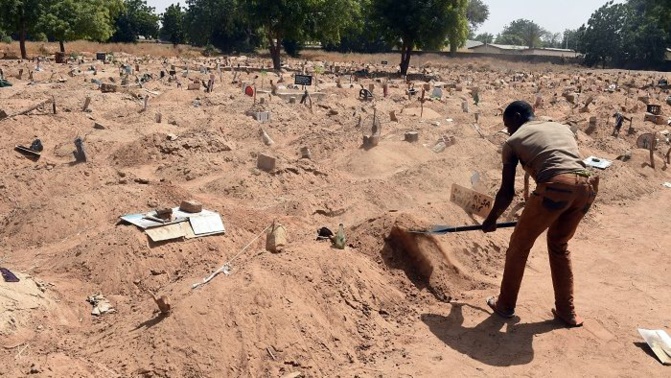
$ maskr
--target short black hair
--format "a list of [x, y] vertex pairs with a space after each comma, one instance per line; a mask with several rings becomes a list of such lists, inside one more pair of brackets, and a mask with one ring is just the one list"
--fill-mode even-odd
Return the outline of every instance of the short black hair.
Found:
[[534, 114], [532, 106], [528, 102], [519, 100], [515, 101], [508, 105], [503, 114], [503, 116], [507, 118], [512, 117], [515, 113], [519, 113], [521, 116], [524, 123], [534, 118]]

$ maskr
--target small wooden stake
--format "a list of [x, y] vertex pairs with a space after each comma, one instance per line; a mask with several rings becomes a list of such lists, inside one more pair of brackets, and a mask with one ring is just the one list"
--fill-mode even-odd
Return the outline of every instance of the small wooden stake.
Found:
[[84, 107], [83, 105], [82, 111], [85, 112], [86, 112], [89, 106], [91, 101], [91, 97], [87, 96], [85, 100]]

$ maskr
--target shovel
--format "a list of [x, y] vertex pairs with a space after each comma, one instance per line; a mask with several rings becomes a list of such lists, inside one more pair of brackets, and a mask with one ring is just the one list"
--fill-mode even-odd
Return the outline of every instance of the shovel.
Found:
[[[430, 229], [422, 230], [411, 230], [408, 232], [413, 233], [433, 235], [444, 235], [448, 233], [467, 231], [480, 230], [482, 229], [482, 225], [455, 226], [437, 225]], [[505, 222], [503, 223], [497, 223], [497, 228], [504, 228], [515, 227], [517, 224], [517, 222]]]

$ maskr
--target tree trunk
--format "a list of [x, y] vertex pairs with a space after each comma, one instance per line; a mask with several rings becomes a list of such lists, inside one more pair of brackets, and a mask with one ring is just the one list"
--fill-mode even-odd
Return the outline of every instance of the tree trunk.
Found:
[[401, 56], [401, 61], [400, 65], [401, 75], [407, 75], [408, 67], [409, 69], [410, 58], [412, 50], [412, 43], [406, 43], [404, 40], [401, 50], [402, 58]]
[[449, 39], [449, 44], [450, 48], [449, 50], [450, 56], [454, 56], [458, 50], [458, 46], [457, 39], [455, 36], [449, 36], [448, 41]]
[[20, 32], [19, 33], [19, 40], [20, 44], [21, 58], [23, 59], [27, 59], [26, 42], [26, 31], [24, 27], [22, 27]]
[[281, 67], [281, 47], [279, 46], [271, 45], [270, 50], [274, 70], [280, 71]]
[[458, 47], [454, 44], [450, 43], [450, 55], [452, 56], [456, 55], [457, 51], [458, 51]]
[[270, 53], [273, 64], [274, 70], [279, 71], [281, 68], [281, 61], [280, 57], [281, 51], [281, 40], [278, 35], [278, 37], [274, 39], [271, 31], [269, 26], [268, 28], [268, 35], [270, 47]]
[[63, 41], [59, 41], [60, 52], [63, 53], [65, 53], [64, 43]]

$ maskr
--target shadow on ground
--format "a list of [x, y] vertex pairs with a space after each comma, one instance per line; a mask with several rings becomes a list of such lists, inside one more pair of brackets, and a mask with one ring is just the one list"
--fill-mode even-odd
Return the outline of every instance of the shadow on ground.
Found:
[[[543, 334], [563, 327], [558, 322], [551, 320], [541, 322], [518, 324], [520, 318], [504, 319], [496, 315], [491, 315], [479, 324], [472, 328], [463, 327], [463, 308], [464, 304], [457, 304], [453, 303], [451, 312], [447, 317], [433, 314], [423, 314], [421, 319], [429, 327], [430, 331], [448, 346], [457, 351], [485, 364], [493, 366], [510, 366], [527, 364], [534, 360], [533, 340], [536, 335]], [[486, 312], [483, 308], [473, 307], [479, 310]]]

